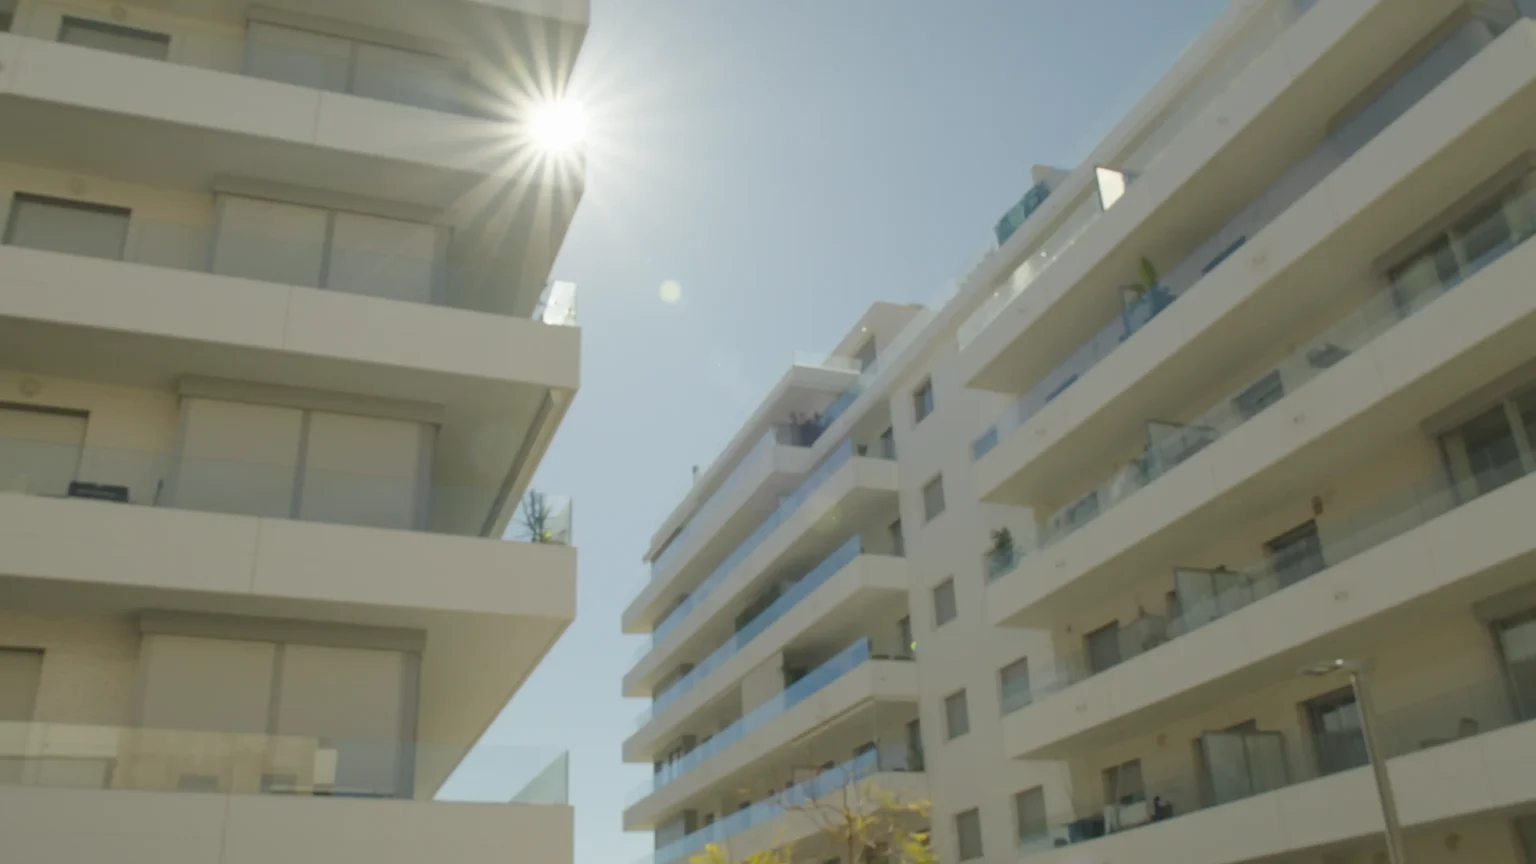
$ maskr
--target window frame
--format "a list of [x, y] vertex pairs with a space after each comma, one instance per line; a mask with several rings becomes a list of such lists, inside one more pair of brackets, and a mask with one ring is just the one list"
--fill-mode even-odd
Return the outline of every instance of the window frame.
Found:
[[[1124, 650], [1120, 642], [1120, 633], [1122, 628], [1118, 619], [1086, 633], [1082, 636], [1085, 659], [1091, 674], [1100, 674], [1125, 662]], [[1106, 634], [1112, 635], [1115, 649], [1116, 658], [1113, 663], [1100, 667], [1095, 664], [1094, 641], [1096, 637], [1102, 637]]]
[[926, 376], [918, 386], [914, 388], [911, 394], [914, 417], [914, 426], [919, 425], [936, 410], [936, 397], [931, 376]]
[[[997, 674], [998, 680], [1000, 713], [1006, 715], [1032, 704], [1032, 691], [1028, 659], [1027, 655], [1018, 658], [999, 668]], [[1007, 673], [1017, 667], [1022, 667], [1023, 695], [1022, 701], [1010, 708], [1008, 698], [1009, 689], [1006, 682]]]
[[[954, 576], [948, 576], [930, 590], [934, 625], [935, 630], [958, 618], [958, 599]], [[941, 615], [940, 598], [942, 591], [948, 598], [948, 608], [947, 615]]]
[[[131, 208], [75, 199], [17, 191], [12, 194], [4, 231], [0, 238], [0, 245], [9, 246], [13, 245], [19, 214], [23, 204], [32, 204], [103, 215], [120, 216], [124, 221], [123, 240], [116, 257], [101, 260], [125, 260], [133, 223]], [[89, 257], [81, 253], [70, 252], [58, 254], [71, 254]], [[18, 246], [17, 248], [38, 248], [29, 246]]]
[[[942, 471], [932, 477], [920, 490], [925, 520], [925, 524], [930, 524], [947, 510], [947, 502], [945, 494]], [[936, 510], [930, 494], [931, 490], [937, 490], [937, 501]]]
[[[947, 741], [953, 741], [968, 735], [970, 731], [968, 701], [968, 696], [966, 688], [961, 688], [944, 697], [945, 731]], [[952, 710], [952, 705], [958, 705], [961, 723], [956, 724], [954, 714]], [[957, 732], [956, 725], [964, 726]]]
[[[962, 861], [978, 860], [985, 857], [983, 834], [980, 816], [979, 808], [973, 807], [958, 813], [953, 817], [955, 829], [957, 860]], [[975, 845], [975, 849], [967, 850], [966, 831], [962, 826], [965, 819], [973, 820]]]
[[[62, 44], [144, 59], [150, 59], [162, 62], [169, 62], [173, 39], [173, 34], [70, 14], [64, 14], [61, 18], [55, 40]], [[66, 41], [65, 37], [70, 28], [129, 39], [136, 39], [146, 44], [153, 44], [164, 48], [164, 56], [152, 57]]]
[[[1103, 782], [1106, 807], [1130, 806], [1147, 800], [1145, 778], [1141, 758], [1133, 758], [1117, 764], [1105, 767], [1101, 772]], [[1127, 784], [1128, 776], [1134, 770], [1135, 784]], [[1122, 788], [1132, 790], [1127, 794]]]
[[[1046, 810], [1044, 788], [1042, 784], [1016, 792], [1012, 797], [1016, 841], [1020, 844], [1046, 837], [1049, 833], [1049, 820]], [[1039, 800], [1039, 817], [1038, 830], [1026, 833], [1024, 802]]]

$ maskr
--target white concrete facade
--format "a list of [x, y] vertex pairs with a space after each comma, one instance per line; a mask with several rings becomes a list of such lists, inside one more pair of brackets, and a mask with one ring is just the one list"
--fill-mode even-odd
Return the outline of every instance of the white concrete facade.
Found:
[[[624, 682], [625, 694], [657, 699], [625, 746], [626, 760], [653, 762], [657, 773], [624, 816], [627, 828], [657, 830], [655, 864], [670, 864], [704, 842], [723, 842], [735, 858], [800, 836], [778, 802], [787, 771], [800, 799], [842, 780], [833, 751], [854, 732], [882, 749], [862, 766], [877, 784], [888, 743], [907, 753], [903, 792], [931, 802], [934, 845], [942, 861], [1362, 864], [1383, 859], [1382, 821], [1348, 677], [1301, 677], [1302, 666], [1339, 657], [1363, 662], [1412, 861], [1535, 862], [1536, 562], [1529, 521], [1536, 489], [1536, 245], [1536, 19], [1524, 0], [1255, 0], [1234, 3], [1075, 170], [1036, 169], [1037, 186], [999, 226], [993, 247], [935, 310], [906, 309], [811, 448], [811, 461], [892, 430], [895, 502], [855, 510], [842, 486], [816, 511], [815, 495], [790, 500], [819, 531], [777, 527], [733, 555], [751, 520], [717, 548], [690, 535], [691, 552], [666, 553], [678, 525], [719, 525], [709, 474], [668, 519], [646, 559], [665, 559], [624, 617], [629, 632], [663, 631]], [[813, 689], [753, 714], [764, 668], [775, 693], [797, 645], [832, 648], [823, 633], [884, 638], [900, 619], [914, 692], [861, 690], [832, 717], [798, 705], [854, 690], [853, 664], [836, 664]], [[863, 544], [815, 570], [828, 546], [900, 518], [903, 591], [847, 561]], [[862, 367], [858, 328], [833, 354]], [[749, 816], [716, 827], [750, 788]], [[725, 453], [722, 477], [743, 450]]]
[[587, 28], [582, 0], [286, 3], [19, 1], [0, 13], [0, 341], [0, 825], [7, 861], [120, 860], [220, 864], [264, 860], [488, 861], [514, 848], [540, 861], [571, 862], [574, 837], [564, 754], [511, 747], [471, 748], [574, 618], [576, 566], [568, 501], [529, 490], [530, 480], [580, 385], [574, 286], [550, 282], [550, 269], [583, 188], [582, 154], [539, 151], [526, 132], [538, 102], [560, 98]]

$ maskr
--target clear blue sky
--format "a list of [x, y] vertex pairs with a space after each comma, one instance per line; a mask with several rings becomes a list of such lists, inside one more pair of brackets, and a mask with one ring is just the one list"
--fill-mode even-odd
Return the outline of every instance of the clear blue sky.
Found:
[[[650, 848], [650, 835], [621, 832], [623, 801], [650, 769], [620, 763], [620, 746], [643, 702], [620, 698], [620, 681], [640, 640], [620, 633], [620, 612], [646, 576], [640, 559], [656, 526], [687, 491], [691, 464], [707, 465], [800, 349], [829, 349], [875, 300], [929, 302], [981, 246], [995, 220], [1027, 190], [1033, 163], [1074, 166], [1227, 3], [1217, 0], [592, 0], [592, 27], [579, 65], [576, 88], [589, 105], [591, 128], [588, 189], [553, 274], [579, 284], [583, 350], [582, 388], [536, 480], [537, 487], [575, 495], [580, 568], [578, 618], [484, 740], [571, 749], [577, 864], [631, 864]], [[659, 287], [672, 280], [682, 288], [679, 303], [662, 302]]]

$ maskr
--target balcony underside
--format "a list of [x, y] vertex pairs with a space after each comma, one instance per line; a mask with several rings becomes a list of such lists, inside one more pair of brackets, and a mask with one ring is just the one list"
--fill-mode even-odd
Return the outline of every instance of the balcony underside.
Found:
[[576, 552], [568, 547], [219, 514], [124, 504], [0, 493], [0, 605], [17, 612], [122, 616], [157, 610], [408, 629], [425, 634], [422, 703], [437, 706], [431, 741], [471, 745], [575, 618]]
[[5, 836], [7, 864], [55, 864], [66, 861], [152, 861], [185, 864], [239, 864], [262, 861], [314, 862], [357, 861], [408, 864], [448, 860], [484, 860], [514, 848], [529, 861], [568, 864], [573, 858], [574, 810], [567, 806], [476, 804], [296, 797], [0, 786], [0, 836]]

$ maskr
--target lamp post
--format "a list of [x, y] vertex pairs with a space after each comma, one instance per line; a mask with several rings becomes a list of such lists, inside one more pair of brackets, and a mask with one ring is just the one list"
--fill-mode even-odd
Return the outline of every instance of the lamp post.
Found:
[[1407, 864], [1397, 810], [1384, 756], [1376, 733], [1374, 713], [1367, 684], [1367, 667], [1363, 662], [1343, 659], [1337, 659], [1313, 664], [1300, 670], [1301, 676], [1324, 677], [1340, 672], [1347, 672], [1360, 715], [1362, 731], [1384, 820], [1387, 850], [1390, 864]]

